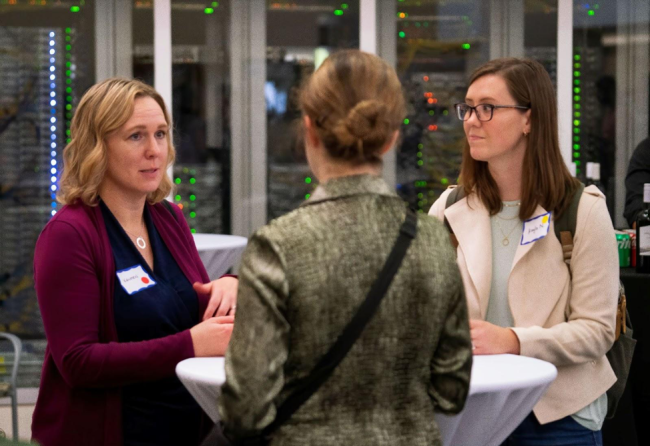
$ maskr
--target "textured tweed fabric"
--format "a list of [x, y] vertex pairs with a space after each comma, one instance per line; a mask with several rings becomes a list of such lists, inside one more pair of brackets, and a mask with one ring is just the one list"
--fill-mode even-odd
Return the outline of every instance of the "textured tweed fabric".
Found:
[[[297, 380], [306, 376], [330, 347], [361, 304], [389, 254], [405, 216], [405, 205], [380, 177], [361, 175], [335, 179], [321, 185], [304, 205], [257, 231], [250, 240], [244, 255], [241, 269], [236, 323], [226, 358], [227, 379], [219, 403], [226, 434], [235, 439], [253, 435], [273, 421], [277, 408], [292, 390]], [[418, 234], [379, 309], [348, 355], [325, 384], [273, 436], [271, 445], [431, 446], [441, 444], [434, 411], [454, 413], [462, 410], [468, 391], [472, 358], [466, 305], [461, 278], [447, 232], [437, 220], [425, 215], [418, 215]]]

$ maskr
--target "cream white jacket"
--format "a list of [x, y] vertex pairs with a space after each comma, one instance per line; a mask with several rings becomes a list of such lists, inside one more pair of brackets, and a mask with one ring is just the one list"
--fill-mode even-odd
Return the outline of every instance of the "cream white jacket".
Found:
[[[585, 189], [579, 204], [570, 273], [563, 259], [561, 244], [556, 237], [552, 225], [545, 237], [532, 243], [518, 246], [508, 281], [508, 300], [515, 323], [513, 329], [520, 341], [522, 355], [542, 359], [554, 364], [558, 369], [558, 376], [535, 407], [534, 412], [540, 423], [545, 424], [575, 413], [593, 401], [614, 384], [616, 378], [605, 355], [613, 343], [619, 279], [618, 255], [614, 229], [602, 194], [594, 185]], [[445, 209], [446, 200], [452, 186], [431, 207], [429, 214], [443, 220], [445, 215], [458, 240], [457, 259], [465, 287], [470, 319], [484, 319], [489, 300], [492, 269], [490, 217], [488, 211], [474, 193]], [[547, 213], [539, 205], [532, 217]]]

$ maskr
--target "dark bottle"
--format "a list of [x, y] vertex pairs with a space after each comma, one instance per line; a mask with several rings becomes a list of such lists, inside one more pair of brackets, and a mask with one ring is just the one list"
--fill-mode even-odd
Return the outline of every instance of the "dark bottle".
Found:
[[636, 253], [636, 270], [640, 273], [650, 273], [650, 183], [644, 183], [644, 210], [637, 216], [636, 223], [636, 242], [637, 246]]

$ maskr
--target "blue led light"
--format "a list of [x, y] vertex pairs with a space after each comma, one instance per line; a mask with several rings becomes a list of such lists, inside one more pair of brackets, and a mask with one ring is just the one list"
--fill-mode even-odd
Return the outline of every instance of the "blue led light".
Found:
[[49, 53], [51, 54], [49, 55], [54, 55], [56, 53], [55, 49], [50, 49]]
[[53, 132], [57, 131], [56, 130], [56, 126], [51, 126], [50, 130]]
[[54, 175], [57, 173], [57, 169], [53, 167], [52, 169], [51, 167], [51, 174]]
[[50, 40], [49, 44], [50, 46], [54, 46], [55, 45], [55, 41], [54, 40]]
[[[57, 147], [57, 144], [54, 142], [51, 143], [51, 148], [54, 149]], [[57, 155], [52, 155], [55, 156]]]
[[56, 151], [51, 151], [51, 157], [56, 157]]
[[50, 32], [49, 35], [50, 38], [52, 38], [56, 35], [55, 34], [54, 32]]
[[51, 165], [54, 166], [56, 166], [57, 162], [56, 159], [52, 159], [51, 161]]
[[51, 72], [55, 71], [55, 67], [53, 66], [51, 66], [50, 69]]
[[56, 195], [55, 193], [51, 193], [51, 198], [52, 200], [56, 200]]
[[57, 186], [56, 185], [52, 185], [51, 188], [52, 191], [56, 191], [57, 190]]
[[[57, 163], [56, 158], [57, 154], [56, 149], [57, 145], [55, 141], [56, 139], [57, 126], [55, 124], [57, 120], [55, 116], [56, 112], [56, 100], [52, 99], [50, 102], [51, 109], [50, 110], [51, 115], [50, 122], [51, 123], [50, 130], [51, 134], [50, 137], [53, 142], [51, 142], [51, 158], [50, 162], [53, 167], [51, 169], [51, 184], [50, 188], [52, 192], [51, 195], [52, 201], [51, 205], [53, 209], [50, 213], [53, 217], [56, 213], [57, 202], [55, 201], [56, 197], [57, 184], [56, 186], [57, 179], [56, 175], [57, 171], [56, 167]], [[54, 73], [56, 70], [56, 58], [53, 56], [57, 53], [54, 48], [50, 48], [49, 53], [52, 57], [50, 57], [50, 80], [53, 81], [57, 78]], [[50, 84], [50, 98], [56, 98], [56, 84], [52, 81]], [[51, 39], [49, 43], [50, 47], [54, 47], [56, 42], [54, 41], [55, 35], [54, 31], [49, 33], [50, 40]]]
[[51, 137], [52, 140], [56, 140], [56, 134], [52, 134]]
[[57, 77], [53, 74], [50, 75], [50, 80], [55, 80], [56, 78]]
[[50, 103], [51, 106], [56, 106], [56, 101], [54, 100], [53, 99]]
[[52, 202], [51, 205], [53, 208], [56, 208], [57, 204], [56, 202]]
[[[56, 117], [51, 117], [50, 121], [51, 123], [55, 123], [56, 121]], [[50, 87], [53, 88], [54, 88], [54, 86]]]
[[55, 62], [55, 58], [51, 57], [50, 59], [50, 63], [54, 63]]
[[52, 210], [51, 213], [52, 217], [53, 216], [56, 214], [56, 210]]
[[57, 180], [55, 176], [52, 176], [51, 178], [51, 182], [54, 183], [56, 183]]
[[[55, 97], [56, 96], [56, 92], [55, 91], [51, 91], [50, 94], [51, 97]], [[53, 66], [52, 68], [54, 68]]]

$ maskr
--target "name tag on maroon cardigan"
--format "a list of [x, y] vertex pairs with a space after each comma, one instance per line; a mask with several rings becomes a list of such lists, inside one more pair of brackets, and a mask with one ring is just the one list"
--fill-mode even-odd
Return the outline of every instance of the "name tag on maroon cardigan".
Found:
[[130, 296], [142, 290], [156, 285], [156, 283], [140, 265], [138, 265], [118, 271], [116, 273], [122, 287]]

